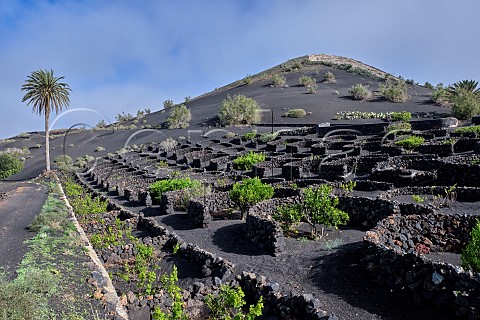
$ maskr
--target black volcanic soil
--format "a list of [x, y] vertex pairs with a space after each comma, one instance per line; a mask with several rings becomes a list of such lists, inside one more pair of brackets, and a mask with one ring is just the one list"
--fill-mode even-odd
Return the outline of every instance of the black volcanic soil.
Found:
[[[393, 292], [373, 284], [359, 263], [363, 255], [363, 245], [362, 240], [365, 230], [346, 227], [339, 230], [329, 230], [326, 237], [318, 241], [286, 238], [287, 253], [277, 257], [273, 257], [260, 248], [254, 246], [244, 238], [242, 230], [244, 222], [240, 220], [218, 220], [213, 222], [206, 228], [191, 228], [184, 212], [177, 212], [173, 214], [154, 217], [158, 222], [172, 230], [185, 240], [234, 263], [238, 272], [251, 271], [266, 277], [269, 283], [278, 283], [281, 290], [313, 294], [321, 303], [323, 309], [336, 315], [339, 320], [360, 319], [358, 320], [377, 319], [393, 320], [418, 319], [445, 320], [449, 317], [425, 305], [417, 306], [409, 294], [402, 292]], [[134, 212], [149, 214], [159, 209], [143, 207], [117, 196], [104, 192], [96, 185], [91, 186]], [[335, 247], [335, 241], [339, 241]]]
[[[157, 217], [158, 221], [169, 227], [186, 240], [235, 263], [238, 271], [251, 270], [267, 277], [268, 281], [279, 284], [281, 289], [313, 294], [320, 300], [325, 310], [336, 314], [339, 319], [448, 319], [448, 317], [424, 306], [417, 306], [410, 297], [400, 292], [391, 292], [373, 285], [358, 264], [362, 254], [362, 238], [364, 230], [346, 228], [337, 233], [331, 233], [326, 240], [341, 239], [342, 244], [335, 248], [330, 248], [331, 242], [327, 244], [325, 240], [318, 241], [287, 239], [288, 253], [278, 257], [273, 257], [253, 246], [241, 236], [242, 221], [236, 220], [219, 220], [204, 229], [190, 229], [182, 212], [173, 215]], [[191, 111], [192, 117], [189, 128], [181, 130], [150, 130], [138, 134], [130, 141], [130, 145], [161, 141], [168, 137], [200, 137], [202, 133], [215, 129], [216, 117], [222, 101], [229, 95], [242, 94], [255, 99], [266, 112], [257, 128], [262, 132], [270, 130], [271, 116], [269, 110], [273, 110], [275, 125], [296, 126], [313, 125], [324, 122], [344, 123], [349, 121], [332, 120], [336, 113], [342, 111], [366, 111], [370, 112], [409, 111], [416, 117], [438, 117], [450, 111], [435, 105], [430, 100], [430, 90], [417, 86], [410, 86], [409, 92], [410, 98], [406, 103], [394, 103], [379, 99], [368, 102], [353, 101], [347, 91], [358, 82], [368, 85], [374, 90], [378, 89], [379, 80], [324, 66], [312, 66], [292, 72], [284, 73], [289, 87], [272, 89], [270, 79], [256, 80], [250, 85], [240, 85], [214, 91], [185, 103]], [[75, 159], [83, 155], [102, 156], [120, 149], [134, 135], [141, 130], [105, 130], [74, 132], [54, 138], [51, 142], [51, 160], [65, 153]], [[26, 160], [25, 169], [8, 180], [25, 180], [38, 176], [44, 169], [44, 148], [35, 148], [36, 143], [44, 145], [44, 136], [40, 133], [32, 133], [26, 138], [16, 138], [14, 142], [8, 142], [0, 145], [0, 149], [11, 147], [28, 147], [31, 153]], [[299, 86], [298, 80], [301, 75], [316, 77], [318, 84], [317, 94], [307, 94], [305, 88]], [[144, 117], [138, 124], [138, 129], [143, 119], [147, 124], [155, 127], [164, 123], [169, 112], [157, 111]], [[299, 119], [283, 118], [282, 114], [292, 108], [302, 108], [311, 114]], [[335, 74], [337, 82], [328, 84], [320, 82], [327, 70]], [[225, 131], [250, 132], [254, 127], [239, 128], [222, 128], [223, 136]], [[131, 211], [142, 212], [147, 208], [131, 206]], [[358, 120], [357, 123], [372, 123], [380, 120]], [[106, 151], [94, 152], [98, 146], [104, 147]], [[128, 206], [127, 202], [117, 197], [116, 201]], [[95, 119], [90, 125], [94, 126], [99, 120]]]
[[[452, 112], [448, 109], [437, 106], [430, 99], [431, 90], [417, 85], [409, 85], [409, 100], [404, 103], [393, 103], [380, 98], [367, 102], [353, 101], [348, 92], [353, 85], [360, 83], [369, 86], [372, 91], [377, 90], [381, 80], [321, 65], [309, 65], [299, 70], [281, 73], [286, 77], [288, 87], [280, 88], [271, 87], [271, 77], [263, 78], [257, 76], [251, 85], [232, 84], [190, 100], [186, 105], [191, 111], [192, 119], [188, 128], [172, 130], [163, 129], [157, 130], [153, 129], [141, 130], [141, 125], [149, 125], [153, 128], [160, 128], [168, 116], [168, 110], [161, 110], [147, 115], [137, 121], [137, 130], [115, 130], [89, 131], [62, 133], [53, 138], [51, 142], [51, 160], [64, 153], [69, 155], [74, 159], [87, 154], [93, 156], [105, 156], [109, 151], [113, 153], [123, 147], [132, 135], [129, 145], [161, 141], [169, 137], [177, 138], [179, 136], [194, 138], [200, 138], [203, 133], [216, 129], [221, 129], [219, 134], [224, 135], [226, 131], [245, 132], [256, 128], [260, 132], [270, 131], [271, 121], [271, 110], [273, 110], [275, 131], [283, 126], [313, 126], [319, 123], [328, 122], [333, 124], [348, 123], [371, 123], [383, 120], [333, 120], [337, 112], [344, 111], [388, 112], [410, 111], [414, 118], [438, 117]], [[232, 96], [237, 94], [243, 94], [256, 100], [263, 110], [261, 123], [253, 127], [219, 128], [215, 127], [218, 112], [222, 102], [228, 95]], [[16, 137], [15, 141], [1, 144], [0, 149], [14, 146], [19, 148], [24, 147], [30, 148], [31, 153], [26, 162], [26, 169], [8, 180], [24, 180], [38, 176], [44, 169], [44, 148], [34, 148], [36, 144], [45, 145], [44, 134], [34, 132], [25, 137]], [[302, 74], [316, 78], [318, 87], [316, 94], [307, 94], [304, 87], [299, 86], [299, 78]], [[287, 109], [302, 108], [312, 113], [302, 118], [282, 118]], [[336, 83], [323, 83], [323, 76], [328, 70], [336, 76]], [[93, 119], [89, 125], [93, 128], [99, 121], [98, 117]], [[97, 146], [105, 147], [105, 151], [95, 152]], [[129, 125], [133, 122], [128, 121], [122, 124]], [[278, 66], [272, 69], [278, 71]]]

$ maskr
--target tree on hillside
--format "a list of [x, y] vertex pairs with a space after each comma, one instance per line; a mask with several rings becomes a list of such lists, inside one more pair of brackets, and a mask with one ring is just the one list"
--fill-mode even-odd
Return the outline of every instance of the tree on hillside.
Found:
[[62, 110], [63, 107], [68, 108], [69, 104], [69, 95], [70, 87], [66, 84], [60, 81], [65, 77], [55, 77], [53, 70], [49, 71], [45, 69], [32, 72], [22, 86], [21, 90], [26, 92], [21, 102], [27, 101], [27, 105], [33, 104], [32, 112], [36, 113], [40, 115], [44, 114], [45, 118], [45, 130], [46, 166], [46, 170], [50, 171], [49, 138], [49, 120], [50, 114], [53, 110], [57, 113]]

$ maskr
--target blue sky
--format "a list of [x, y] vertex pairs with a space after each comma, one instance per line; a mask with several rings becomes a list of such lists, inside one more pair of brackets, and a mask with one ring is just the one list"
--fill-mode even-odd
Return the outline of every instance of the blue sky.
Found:
[[[479, 52], [480, 4], [479, 0], [405, 0], [401, 1], [367, 0], [163, 0], [116, 1], [88, 0], [0, 0], [0, 139], [22, 132], [43, 129], [43, 120], [31, 112], [31, 108], [21, 101], [23, 94], [19, 89], [31, 72], [40, 69], [54, 69], [56, 76], [63, 76], [72, 89], [70, 108], [94, 108], [113, 120], [115, 115], [123, 111], [133, 113], [144, 108], [159, 110], [167, 98], [179, 103], [187, 96], [193, 97], [298, 56], [315, 53], [325, 53], [351, 57], [389, 72], [422, 83], [426, 82], [450, 84], [463, 79], [480, 80]], [[89, 120], [93, 126], [100, 118], [90, 116]], [[73, 123], [80, 113], [71, 113]]]

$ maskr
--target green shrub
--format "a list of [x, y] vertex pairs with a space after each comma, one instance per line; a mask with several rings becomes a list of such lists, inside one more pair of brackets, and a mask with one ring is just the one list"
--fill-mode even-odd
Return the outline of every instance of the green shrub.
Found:
[[199, 187], [203, 184], [198, 180], [192, 180], [188, 177], [184, 178], [174, 178], [156, 181], [156, 182], [151, 184], [149, 188], [151, 195], [155, 200], [159, 201], [164, 192], [170, 191], [186, 189], [190, 188]]
[[246, 306], [245, 295], [241, 287], [233, 287], [226, 285], [221, 285], [220, 290], [217, 296], [210, 294], [205, 298], [205, 303], [210, 311], [210, 315], [209, 319], [215, 320], [218, 319], [252, 320], [262, 315], [263, 305], [263, 298], [261, 295], [256, 305], [250, 305], [246, 314], [242, 309]]
[[235, 137], [237, 135], [233, 132], [227, 132], [224, 137], [228, 139], [231, 139]]
[[307, 91], [309, 94], [313, 94], [317, 93], [317, 85], [315, 84], [316, 85], [307, 87]]
[[301, 76], [299, 79], [300, 85], [305, 87], [307, 88], [311, 87], [315, 87], [317, 86], [316, 79], [308, 76]]
[[266, 158], [264, 153], [256, 153], [252, 151], [248, 152], [250, 153], [240, 156], [233, 160], [233, 162], [235, 169], [240, 170], [248, 170], [252, 169], [253, 165], [254, 165], [259, 162], [265, 161]]
[[353, 97], [356, 100], [362, 101], [366, 101], [371, 99], [372, 95], [371, 91], [366, 87], [361, 84], [359, 84], [352, 86], [352, 87], [349, 91], [349, 92]]
[[288, 111], [282, 116], [286, 117], [295, 118], [299, 118], [303, 117], [307, 114], [305, 110], [303, 109], [292, 109]]
[[130, 121], [134, 119], [133, 115], [129, 114], [131, 113], [124, 114], [126, 113], [122, 111], [121, 115], [120, 113], [115, 116], [115, 118], [117, 122], [121, 122]]
[[272, 198], [274, 194], [274, 188], [268, 184], [263, 184], [259, 178], [248, 178], [239, 183], [240, 182], [235, 183], [230, 191], [230, 196], [233, 201], [238, 205], [244, 215], [248, 208], [248, 207], [253, 205], [261, 201]]
[[427, 198], [417, 195], [412, 195], [413, 202], [414, 200], [417, 203], [421, 203], [425, 201], [426, 199]]
[[384, 112], [372, 112], [350, 111], [341, 111], [336, 113], [335, 118], [340, 120], [343, 119], [351, 120], [354, 119], [385, 119], [392, 113]]
[[232, 97], [229, 96], [223, 101], [219, 111], [218, 117], [222, 125], [231, 125], [254, 124], [259, 123], [261, 118], [260, 113], [260, 108], [257, 102], [253, 99], [247, 97], [243, 95], [236, 95]]
[[67, 196], [73, 198], [83, 196], [84, 192], [84, 190], [82, 186], [70, 180], [67, 180], [63, 182], [63, 184], [64, 190]]
[[409, 137], [395, 142], [395, 145], [399, 146], [405, 149], [410, 151], [413, 150], [424, 143], [425, 141], [426, 140], [422, 137], [416, 136], [411, 136]]
[[393, 123], [387, 126], [387, 132], [391, 132], [395, 131], [395, 132], [399, 131], [402, 132], [406, 132], [411, 131], [412, 127], [413, 126], [409, 123], [407, 122], [395, 122], [397, 123]]
[[326, 83], [335, 83], [336, 81], [335, 75], [331, 72], [326, 72], [324, 76], [323, 82], [324, 81]]
[[174, 100], [168, 99], [164, 101], [163, 104], [164, 109], [168, 109], [173, 107], [175, 105], [173, 101]]
[[470, 233], [470, 239], [467, 245], [461, 254], [461, 260], [463, 268], [468, 268], [478, 273], [480, 272], [480, 220], [478, 220], [477, 223]]
[[281, 206], [277, 207], [275, 212], [272, 215], [273, 218], [281, 224], [283, 230], [291, 232], [296, 232], [298, 224], [302, 221], [304, 215], [301, 204], [288, 204]]
[[391, 115], [391, 120], [396, 121], [402, 121], [407, 122], [411, 120], [412, 116], [410, 112], [403, 111], [405, 112], [392, 112]]
[[335, 207], [340, 203], [338, 197], [333, 197], [333, 188], [325, 183], [317, 188], [310, 188], [304, 189], [304, 200], [306, 220], [311, 227], [312, 237], [317, 238], [317, 230], [315, 224], [322, 224], [321, 237], [324, 235], [324, 227], [330, 227], [332, 226], [336, 228], [340, 225], [345, 224], [349, 219], [349, 214]]
[[86, 215], [102, 213], [107, 212], [108, 202], [106, 201], [102, 201], [100, 197], [93, 197], [89, 194], [87, 194], [82, 197], [78, 197], [71, 200], [70, 202], [76, 214], [81, 215]]
[[436, 85], [431, 94], [431, 100], [436, 103], [440, 105], [445, 107], [450, 106], [450, 103], [448, 99], [448, 93], [446, 89], [443, 85], [444, 84], [440, 83]]
[[159, 142], [159, 147], [163, 149], [164, 150], [168, 150], [166, 151], [173, 149], [177, 146], [177, 141], [174, 139], [170, 137], [169, 137]]
[[266, 143], [275, 140], [277, 138], [278, 134], [279, 133], [276, 132], [272, 133], [265, 133], [261, 134], [258, 138], [258, 142], [259, 141], [263, 143]]
[[57, 157], [54, 161], [55, 165], [61, 170], [65, 170], [68, 171], [73, 169], [73, 160], [69, 155], [65, 155], [65, 154]]
[[272, 76], [272, 86], [275, 87], [285, 87], [286, 85], [286, 78], [284, 76], [276, 74], [275, 74], [273, 75]]
[[7, 153], [0, 153], [0, 179], [4, 179], [17, 173], [21, 171], [24, 167], [24, 163], [17, 157], [11, 154]]
[[457, 118], [461, 120], [465, 120], [470, 119], [474, 115], [480, 114], [480, 98], [478, 93], [473, 92], [465, 90], [459, 90], [451, 99], [453, 115]]
[[251, 85], [253, 82], [253, 77], [250, 75], [248, 75], [244, 77], [242, 81], [244, 85]]
[[255, 130], [250, 131], [252, 132], [248, 132], [242, 135], [242, 140], [250, 140], [255, 139], [257, 135], [257, 131]]
[[189, 127], [188, 126], [191, 119], [191, 113], [189, 109], [184, 105], [183, 104], [179, 106], [172, 107], [169, 115], [167, 119], [167, 128], [170, 129], [176, 129]]
[[432, 90], [434, 89], [434, 86], [429, 82], [425, 82], [424, 85], [424, 87]]
[[473, 133], [476, 135], [480, 135], [480, 125], [475, 125], [477, 126], [472, 126], [462, 127], [456, 128], [455, 131], [457, 133], [462, 133], [460, 134], [467, 133]]
[[402, 103], [408, 101], [408, 90], [407, 86], [405, 82], [401, 80], [395, 80], [388, 78], [385, 83], [380, 85], [379, 90], [380, 95], [386, 99], [393, 102], [398, 103]]
[[100, 152], [105, 150], [105, 148], [101, 146], [99, 146], [93, 151], [98, 152]]
[[161, 280], [164, 289], [168, 295], [171, 301], [171, 305], [166, 312], [162, 311], [159, 307], [155, 307], [152, 317], [155, 320], [187, 320], [188, 317], [184, 308], [183, 298], [182, 293], [182, 289], [178, 285], [178, 273], [177, 268], [174, 264], [171, 274], [166, 274], [162, 275]]

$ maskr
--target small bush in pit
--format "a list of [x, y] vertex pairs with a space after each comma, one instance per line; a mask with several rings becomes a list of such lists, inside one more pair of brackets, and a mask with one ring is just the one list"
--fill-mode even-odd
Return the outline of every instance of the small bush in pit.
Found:
[[315, 78], [307, 76], [301, 76], [299, 79], [300, 85], [305, 87], [307, 88], [311, 87], [315, 87], [315, 89], [317, 85], [316, 80]]
[[335, 83], [336, 81], [335, 75], [331, 72], [326, 72], [324, 76], [323, 82], [324, 81], [326, 83]]
[[468, 268], [476, 272], [480, 272], [480, 220], [478, 220], [476, 224], [470, 233], [470, 239], [467, 245], [461, 254], [461, 260], [463, 268]]
[[177, 268], [174, 264], [171, 274], [165, 274], [161, 277], [161, 281], [164, 289], [168, 295], [170, 299], [171, 303], [170, 307], [165, 311], [161, 310], [160, 307], [155, 307], [152, 317], [155, 320], [187, 320], [188, 318], [185, 312], [182, 293], [182, 289], [178, 285], [178, 273]]
[[462, 133], [460, 134], [467, 133], [472, 133], [476, 135], [476, 136], [480, 135], [480, 125], [475, 125], [477, 126], [472, 126], [456, 128], [455, 131], [457, 133]]
[[352, 87], [349, 91], [349, 92], [353, 97], [355, 100], [364, 101], [370, 100], [372, 97], [372, 92], [366, 87], [361, 84], [359, 84], [352, 86]]
[[150, 185], [149, 189], [152, 197], [158, 201], [159, 201], [161, 197], [164, 193], [168, 191], [179, 190], [196, 187], [200, 187], [202, 183], [198, 180], [192, 180], [188, 177], [184, 178], [174, 178], [156, 181], [156, 182]]
[[470, 118], [475, 115], [480, 114], [480, 94], [473, 92], [465, 90], [461, 90], [452, 95], [451, 100], [453, 115], [457, 118], [461, 120], [466, 120]]
[[218, 114], [218, 117], [222, 125], [231, 125], [254, 124], [259, 123], [261, 118], [260, 113], [260, 108], [257, 102], [253, 99], [247, 97], [243, 95], [236, 95], [232, 97], [229, 96], [223, 101]]
[[167, 119], [167, 128], [170, 129], [176, 129], [189, 127], [188, 126], [191, 119], [191, 113], [189, 109], [184, 105], [183, 104], [179, 106], [172, 107], [169, 115]]
[[263, 305], [263, 298], [261, 295], [256, 305], [250, 305], [246, 314], [242, 309], [246, 306], [245, 295], [241, 287], [233, 287], [226, 285], [221, 285], [219, 293], [217, 297], [211, 294], [207, 295], [205, 299], [205, 303], [210, 311], [210, 319], [214, 320], [219, 319], [252, 320], [262, 315]]
[[410, 123], [406, 122], [395, 122], [397, 123], [393, 123], [387, 126], [386, 130], [388, 131], [386, 132], [406, 132], [411, 131], [412, 127], [412, 126]]
[[242, 135], [242, 140], [250, 140], [255, 139], [257, 135], [257, 131], [255, 130], [250, 131], [252, 132], [248, 132]]
[[417, 203], [421, 203], [425, 201], [427, 199], [424, 197], [422, 197], [418, 195], [412, 195], [413, 202], [414, 200]]
[[233, 162], [235, 169], [240, 170], [248, 170], [252, 169], [253, 165], [254, 165], [259, 162], [265, 161], [266, 158], [264, 153], [256, 153], [252, 151], [249, 152], [249, 153], [243, 156], [240, 156], [233, 160]]
[[159, 147], [167, 151], [174, 149], [177, 144], [177, 141], [174, 139], [170, 137], [169, 137], [164, 140], [163, 140], [159, 143]]
[[24, 163], [17, 157], [11, 154], [7, 153], [0, 153], [0, 179], [4, 179], [21, 171], [24, 167]]
[[282, 116], [286, 117], [295, 118], [299, 118], [303, 117], [307, 114], [305, 110], [303, 109], [292, 109], [288, 111]]
[[345, 195], [349, 195], [353, 191], [357, 184], [356, 181], [352, 180], [347, 181], [349, 182], [342, 183], [340, 184], [340, 188]]
[[286, 78], [283, 76], [278, 74], [274, 74], [273, 76], [272, 74], [272, 86], [275, 87], [285, 87], [286, 85]]
[[224, 137], [227, 139], [231, 139], [235, 137], [237, 135], [233, 132], [227, 132]]
[[276, 132], [272, 133], [264, 133], [259, 136], [258, 139], [259, 142], [266, 143], [275, 140], [277, 138], [278, 134], [279, 133]]
[[393, 102], [398, 103], [402, 103], [408, 101], [408, 90], [407, 85], [404, 81], [400, 80], [395, 80], [389, 77], [385, 82], [385, 83], [380, 85], [379, 90], [379, 94], [386, 99]]
[[43, 146], [41, 144], [37, 144], [33, 147], [37, 148], [41, 148]]
[[336, 228], [340, 225], [345, 224], [349, 219], [349, 214], [337, 208], [339, 201], [338, 197], [334, 197], [332, 193], [334, 188], [324, 183], [317, 188], [308, 188], [304, 189], [305, 219], [311, 228], [312, 236], [315, 240], [318, 236], [316, 226], [316, 224], [322, 224], [321, 237], [323, 237], [324, 233], [324, 227], [330, 227], [332, 226]]
[[268, 184], [263, 184], [259, 178], [247, 178], [240, 182], [235, 183], [230, 191], [230, 196], [233, 201], [237, 204], [242, 212], [242, 218], [245, 218], [245, 214], [249, 206], [251, 206], [261, 201], [272, 198], [274, 194], [274, 188]]
[[96, 147], [95, 152], [100, 152], [105, 150], [105, 148], [101, 146], [97, 146], [99, 147]]
[[272, 214], [272, 218], [273, 218], [281, 224], [283, 230], [296, 233], [298, 225], [302, 220], [304, 216], [301, 204], [288, 204], [281, 206], [277, 207], [275, 212]]
[[159, 168], [165, 168], [169, 167], [167, 162], [165, 160], [161, 160], [157, 162], [156, 167]]
[[407, 122], [411, 120], [412, 116], [410, 112], [409, 112], [403, 111], [405, 112], [392, 112], [390, 116], [392, 121], [402, 121]]
[[73, 169], [73, 159], [68, 155], [59, 155], [54, 161], [55, 164], [60, 170], [65, 171], [69, 171]]
[[422, 137], [416, 136], [412, 136], [395, 142], [395, 145], [399, 146], [406, 150], [411, 151], [413, 150], [424, 143], [425, 141], [426, 140]]

